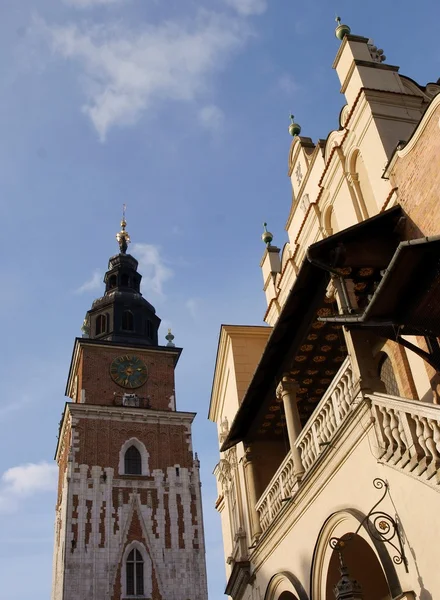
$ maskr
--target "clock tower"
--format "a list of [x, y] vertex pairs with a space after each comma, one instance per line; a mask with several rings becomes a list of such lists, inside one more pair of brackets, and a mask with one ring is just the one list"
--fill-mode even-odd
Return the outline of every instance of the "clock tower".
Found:
[[159, 319], [153, 306], [141, 295], [137, 260], [127, 253], [129, 238], [124, 217], [117, 237], [120, 252], [111, 258], [104, 279], [105, 291], [102, 297], [94, 301], [85, 318], [82, 337], [75, 340], [66, 391], [68, 398], [61, 421], [56, 456], [59, 467], [59, 479], [56, 512], [52, 600], [123, 600], [132, 598], [158, 600], [207, 600], [205, 556], [198, 458], [192, 451], [191, 430], [194, 413], [176, 411], [174, 371], [182, 349], [175, 348], [170, 331], [165, 346], [158, 345]]

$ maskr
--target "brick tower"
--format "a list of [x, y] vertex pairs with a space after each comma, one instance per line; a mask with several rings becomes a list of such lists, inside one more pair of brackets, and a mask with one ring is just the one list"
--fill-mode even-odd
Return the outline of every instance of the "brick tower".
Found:
[[138, 262], [126, 252], [129, 240], [124, 217], [117, 237], [121, 253], [110, 258], [105, 279], [105, 295], [94, 302], [86, 317], [83, 328], [84, 337], [76, 338], [66, 390], [67, 401], [61, 422], [56, 457], [60, 469], [56, 513], [52, 600], [118, 600], [133, 598], [160, 600], [207, 600], [207, 592], [204, 542], [198, 460], [192, 456], [191, 429], [194, 413], [178, 412], [175, 405], [174, 372], [181, 350], [175, 347], [169, 332], [167, 346], [158, 346], [158, 329], [160, 322], [153, 306], [142, 297], [140, 290], [141, 275], [137, 271]]

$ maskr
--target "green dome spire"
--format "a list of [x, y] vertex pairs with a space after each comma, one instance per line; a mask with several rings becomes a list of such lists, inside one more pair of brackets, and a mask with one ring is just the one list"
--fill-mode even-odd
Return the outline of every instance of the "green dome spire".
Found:
[[335, 30], [335, 35], [338, 39], [342, 41], [345, 36], [350, 34], [351, 30], [349, 26], [344, 24], [341, 24], [341, 17], [337, 16], [335, 20], [338, 24]]
[[267, 225], [266, 221], [263, 225], [264, 229], [264, 231], [262, 235], [262, 239], [264, 243], [269, 247], [273, 239], [273, 234], [267, 230]]
[[294, 116], [292, 113], [290, 116], [291, 122], [288, 129], [291, 136], [294, 137], [300, 134], [301, 130], [301, 129], [300, 125], [294, 122]]

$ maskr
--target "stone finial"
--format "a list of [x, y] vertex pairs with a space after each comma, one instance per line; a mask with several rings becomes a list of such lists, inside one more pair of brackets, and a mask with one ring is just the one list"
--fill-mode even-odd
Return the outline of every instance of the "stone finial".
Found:
[[334, 19], [338, 24], [335, 30], [335, 35], [341, 42], [345, 36], [350, 34], [351, 30], [349, 26], [341, 23], [341, 18], [342, 17], [338, 16]]
[[173, 341], [175, 337], [172, 333], [171, 330], [171, 328], [168, 329], [168, 333], [165, 337], [166, 340], [168, 341], [167, 346], [168, 347], [175, 347], [175, 345], [173, 342]]

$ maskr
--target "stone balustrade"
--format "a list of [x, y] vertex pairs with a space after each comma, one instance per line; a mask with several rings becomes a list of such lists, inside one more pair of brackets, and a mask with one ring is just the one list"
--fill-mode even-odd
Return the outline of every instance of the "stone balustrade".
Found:
[[[349, 412], [353, 399], [353, 377], [350, 358], [347, 357], [325, 394], [296, 440], [295, 445], [301, 452], [301, 458], [305, 473], [312, 467], [321, 453], [328, 445], [334, 434]], [[289, 452], [272, 478], [256, 506], [260, 521], [262, 532], [266, 530], [282, 508], [285, 502], [289, 501], [295, 493], [299, 483], [294, 476], [294, 465], [292, 456]]]
[[440, 410], [439, 406], [382, 394], [373, 394], [368, 397], [371, 403], [371, 408], [377, 440], [378, 454], [379, 461], [396, 468], [402, 469], [414, 476], [420, 477], [435, 487], [440, 484]]
[[349, 413], [350, 407], [354, 399], [353, 389], [354, 385], [350, 357], [347, 357], [321, 400], [295, 442], [296, 447], [299, 448], [305, 473], [314, 465], [320, 455], [330, 443], [336, 431]]
[[295, 491], [295, 487], [298, 484], [294, 478], [294, 469], [293, 460], [290, 452], [289, 452], [274, 475], [262, 496], [257, 503], [256, 508], [259, 516], [262, 533], [266, 530], [280, 511], [285, 502], [291, 498]]

